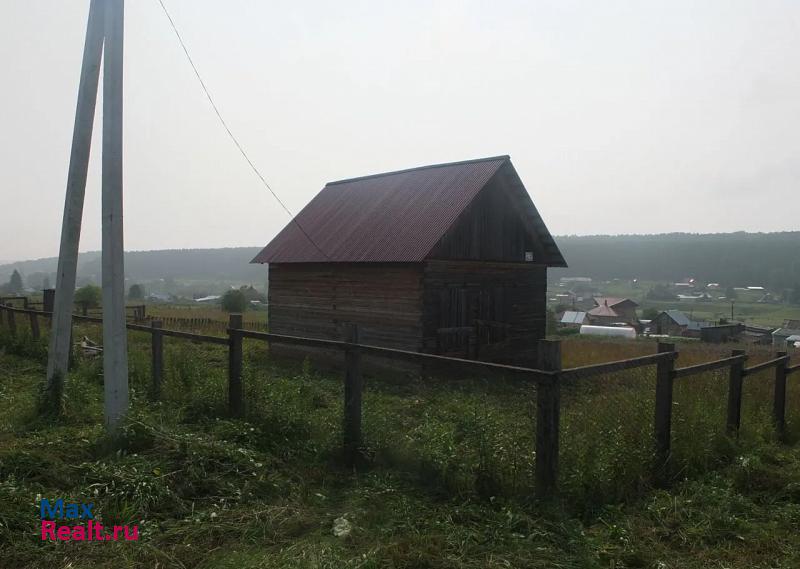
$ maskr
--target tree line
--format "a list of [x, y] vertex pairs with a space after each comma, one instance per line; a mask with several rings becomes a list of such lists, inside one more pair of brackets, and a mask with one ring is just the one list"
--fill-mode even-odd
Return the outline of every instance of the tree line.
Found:
[[587, 276], [597, 280], [628, 279], [674, 282], [689, 276], [704, 282], [717, 282], [731, 287], [763, 286], [770, 290], [783, 292], [800, 286], [800, 232], [772, 233], [686, 234], [595, 236], [571, 236], [557, 237], [556, 241], [569, 265], [569, 269], [555, 269], [550, 272], [552, 279], [567, 276]]
[[[726, 286], [763, 286], [771, 290], [783, 292], [800, 285], [800, 232], [766, 233], [688, 234], [593, 236], [556, 236], [556, 241], [569, 265], [567, 269], [550, 270], [551, 279], [566, 276], [588, 276], [601, 281], [616, 278], [671, 282], [687, 277], [693, 277], [705, 282], [718, 282]], [[263, 282], [266, 271], [262, 265], [251, 265], [250, 260], [260, 251], [258, 247], [127, 252], [125, 258], [127, 278], [140, 282], [162, 279], [195, 279]], [[8, 281], [17, 270], [29, 288], [38, 289], [53, 282], [58, 259], [51, 258], [0, 266], [0, 283]], [[100, 255], [96, 252], [80, 254], [78, 276], [100, 283]]]

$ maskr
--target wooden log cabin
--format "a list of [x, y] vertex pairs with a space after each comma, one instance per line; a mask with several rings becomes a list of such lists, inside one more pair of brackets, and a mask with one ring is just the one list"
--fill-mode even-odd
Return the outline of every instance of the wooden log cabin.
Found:
[[547, 268], [567, 266], [508, 156], [421, 167], [329, 183], [255, 258], [253, 263], [269, 263], [268, 315], [270, 332], [319, 338], [342, 339], [345, 323], [359, 324], [361, 343], [509, 363], [529, 361], [537, 340], [545, 337]]

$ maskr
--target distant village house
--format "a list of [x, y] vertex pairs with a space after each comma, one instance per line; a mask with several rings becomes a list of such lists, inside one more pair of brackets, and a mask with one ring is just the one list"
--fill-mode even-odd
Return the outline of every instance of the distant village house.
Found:
[[784, 350], [788, 347], [795, 347], [794, 344], [799, 341], [796, 337], [800, 337], [800, 320], [786, 320], [781, 328], [779, 328], [772, 332], [772, 343], [774, 348], [780, 350]]
[[559, 320], [559, 324], [563, 327], [568, 327], [566, 328], [574, 327], [578, 328], [582, 325], [588, 322], [587, 312], [581, 311], [564, 311]]
[[701, 338], [701, 329], [713, 325], [706, 322], [693, 320], [682, 311], [675, 309], [663, 311], [650, 322], [649, 329], [650, 334], [686, 337], [691, 338]]
[[728, 324], [723, 324], [703, 326], [700, 331], [700, 337], [703, 342], [712, 343], [724, 343], [738, 340], [746, 327], [740, 323], [730, 323]]
[[638, 329], [639, 325], [639, 321], [636, 310], [639, 304], [630, 299], [625, 298], [595, 297], [593, 300], [595, 304], [594, 308], [589, 310], [587, 315], [590, 324], [603, 326], [626, 325], [634, 326]]

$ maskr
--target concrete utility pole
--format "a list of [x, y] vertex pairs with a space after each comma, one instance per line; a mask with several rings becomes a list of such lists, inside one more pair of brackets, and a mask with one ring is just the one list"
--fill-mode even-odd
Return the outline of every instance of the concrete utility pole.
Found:
[[100, 66], [103, 49], [105, 18], [105, 0], [91, 0], [81, 73], [68, 174], [56, 283], [56, 289], [49, 345], [47, 375], [48, 383], [52, 383], [54, 376], [66, 377], [70, 350], [73, 300], [76, 282], [77, 261], [86, 183], [98, 87]]
[[124, 0], [106, 0], [103, 108], [102, 181], [102, 271], [105, 419], [107, 427], [115, 427], [128, 409], [128, 382], [127, 333], [125, 317], [123, 222], [123, 204], [122, 200], [123, 180], [123, 49], [124, 27]]
[[128, 408], [127, 340], [125, 316], [122, 197], [122, 141], [124, 0], [91, 0], [75, 122], [65, 205], [48, 364], [48, 381], [52, 383], [57, 374], [65, 379], [68, 366], [78, 251], [90, 147], [98, 86], [99, 68], [105, 45], [103, 105], [102, 184], [102, 257], [105, 420], [109, 428], [116, 427]]

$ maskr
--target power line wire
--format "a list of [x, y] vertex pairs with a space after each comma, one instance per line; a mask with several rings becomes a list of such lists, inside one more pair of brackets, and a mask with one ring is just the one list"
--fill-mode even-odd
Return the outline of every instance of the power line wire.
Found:
[[286, 213], [290, 216], [292, 221], [309, 241], [329, 262], [330, 258], [315, 242], [296, 219], [294, 215], [272, 188], [250, 158], [229, 127], [219, 110], [195, 64], [180, 33], [177, 28], [163, 1], [159, 0], [158, 1], [171, 26], [188, 61], [217, 117], [230, 138], [233, 142], [238, 150], [256, 175]]

